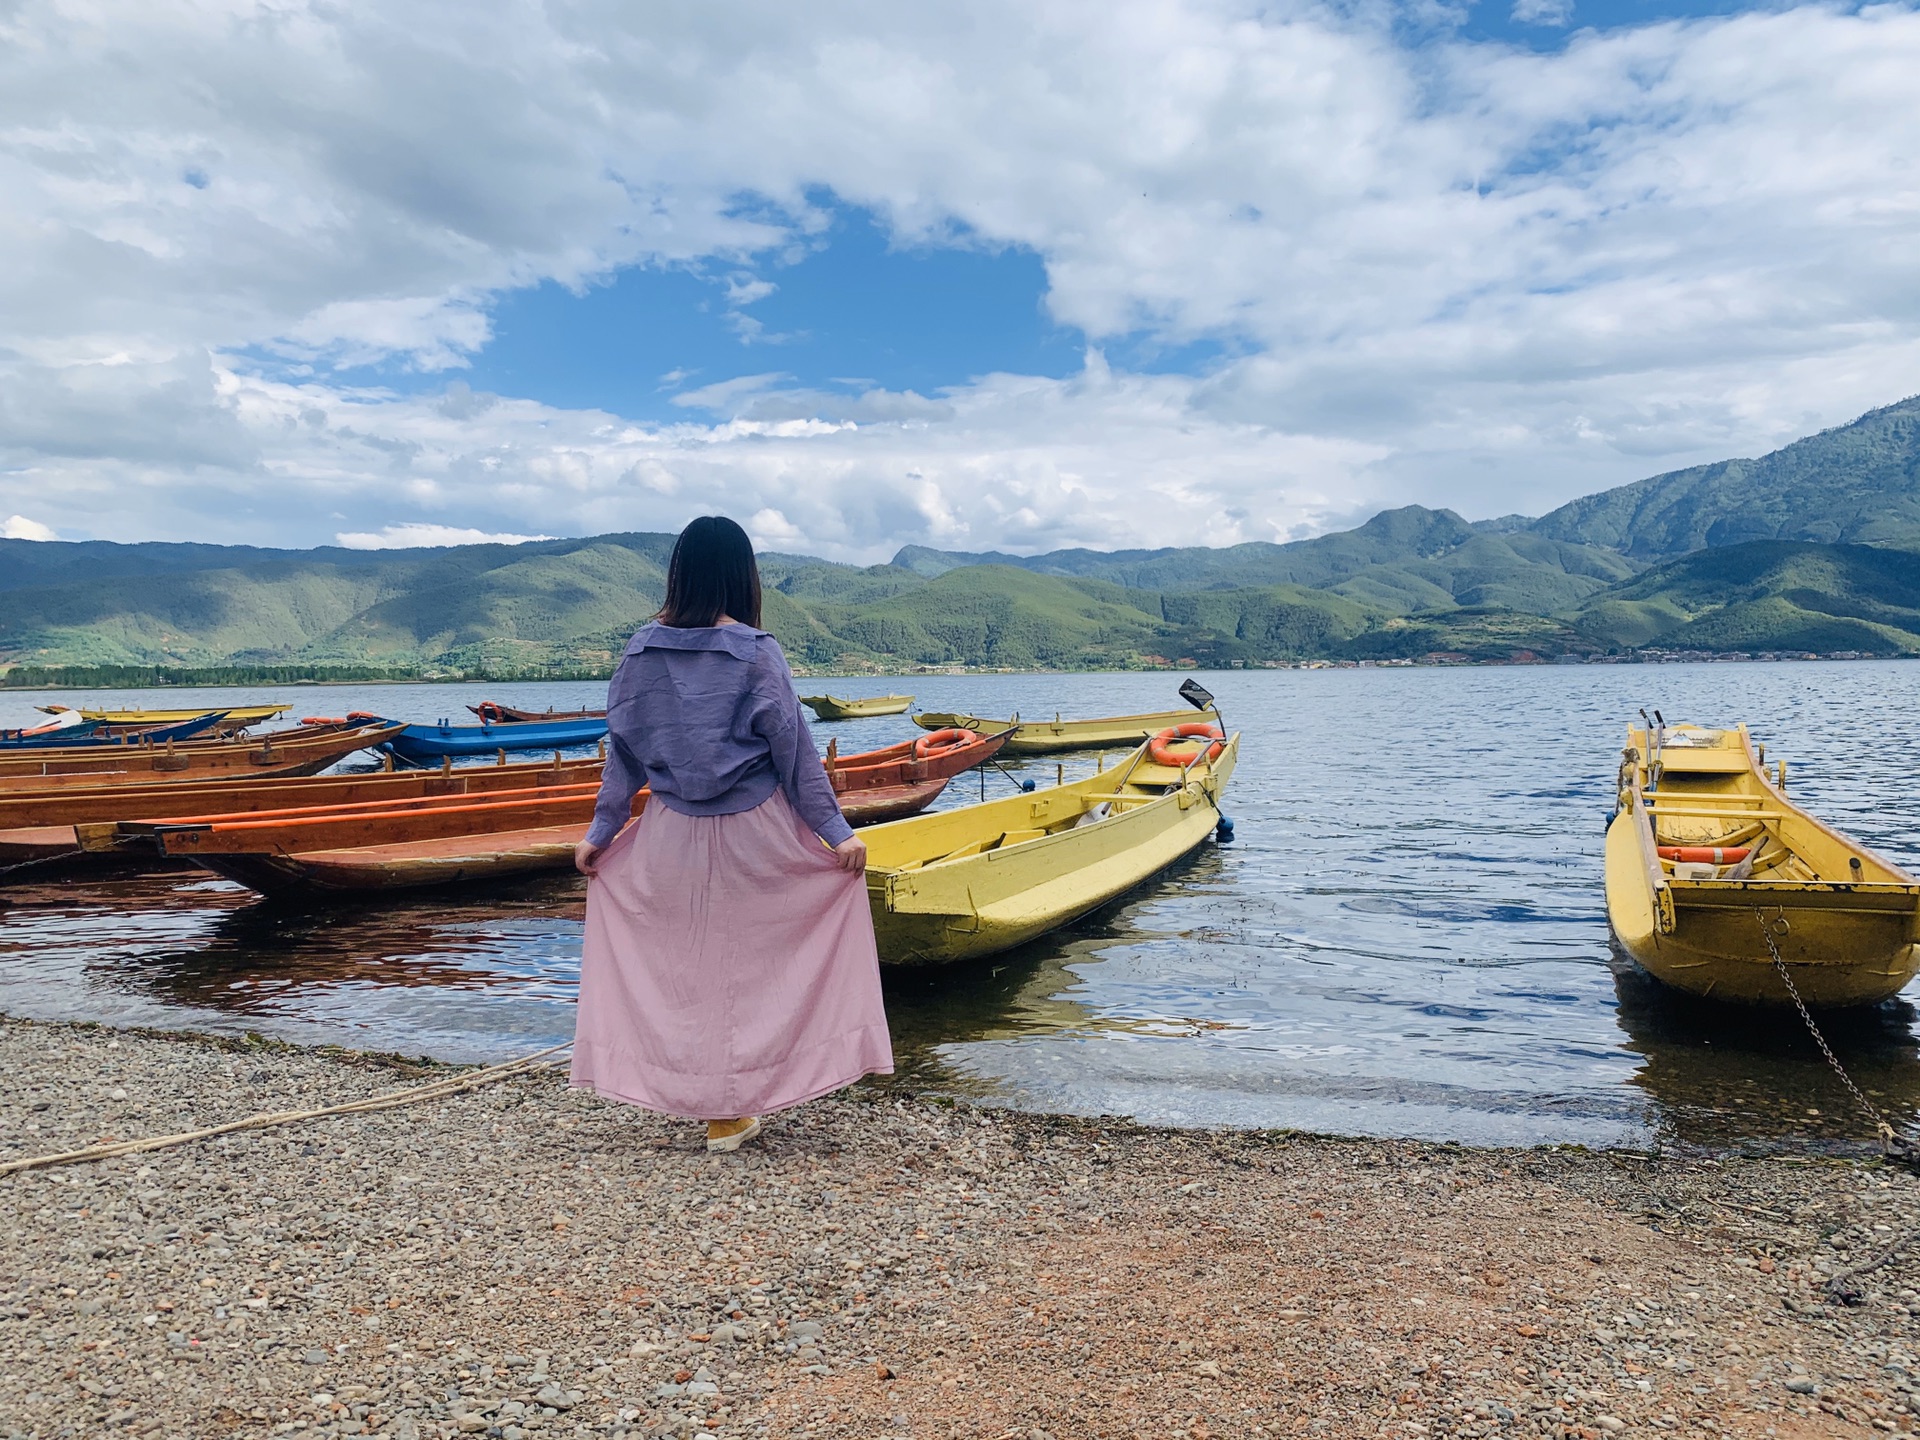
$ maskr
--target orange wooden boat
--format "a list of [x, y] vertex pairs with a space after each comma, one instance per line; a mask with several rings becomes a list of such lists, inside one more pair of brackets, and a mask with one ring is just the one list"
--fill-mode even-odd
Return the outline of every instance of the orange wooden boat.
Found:
[[[350, 798], [336, 803], [249, 809], [223, 813], [126, 820], [79, 828], [88, 847], [143, 849], [166, 857], [185, 858], [261, 892], [318, 894], [401, 889], [565, 868], [591, 819], [598, 788], [598, 774], [575, 781], [464, 794], [430, 793], [383, 799]], [[906, 817], [926, 809], [958, 771], [991, 753], [1000, 737], [968, 736], [965, 745], [929, 746], [922, 741], [834, 760], [833, 775], [842, 811], [855, 826]], [[635, 801], [635, 815], [645, 803], [644, 791]]]
[[190, 779], [312, 775], [358, 750], [376, 746], [403, 727], [388, 723], [352, 724], [344, 723], [278, 732], [254, 739], [240, 737], [154, 746], [114, 747], [108, 750], [38, 749], [30, 753], [0, 755], [0, 795], [54, 791], [74, 785], [165, 783]]
[[506, 705], [491, 701], [484, 701], [477, 705], [468, 706], [469, 711], [487, 724], [520, 723], [590, 719], [604, 719], [608, 713], [603, 709], [556, 710], [551, 708], [545, 711], [530, 710]]
[[167, 817], [251, 813], [355, 802], [364, 804], [433, 796], [456, 796], [598, 781], [601, 761], [585, 759], [556, 763], [549, 761], [365, 774], [180, 781], [170, 783], [79, 785], [48, 791], [0, 794], [0, 866], [63, 856], [121, 857], [156, 853], [151, 843], [141, 843], [142, 823]]

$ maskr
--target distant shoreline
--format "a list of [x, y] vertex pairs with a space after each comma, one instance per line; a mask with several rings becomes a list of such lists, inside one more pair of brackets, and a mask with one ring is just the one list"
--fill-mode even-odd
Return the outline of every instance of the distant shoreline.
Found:
[[[942, 678], [994, 675], [1049, 675], [1231, 673], [1235, 671], [1497, 668], [1602, 665], [1789, 663], [1914, 660], [1920, 655], [1879, 655], [1858, 651], [1818, 653], [1660, 651], [1650, 650], [1619, 655], [1495, 657], [1460, 656], [1377, 659], [1325, 659], [1251, 662], [1221, 666], [1201, 663], [1077, 668], [965, 666], [858, 670], [794, 666], [796, 678], [834, 680]], [[142, 678], [112, 669], [72, 678], [16, 680], [11, 672], [0, 672], [0, 692], [124, 691], [278, 687], [325, 688], [425, 685], [605, 684], [612, 672], [555, 676], [435, 674], [280, 679], [270, 668], [255, 676], [218, 666], [216, 678], [202, 678], [195, 670], [160, 671]]]

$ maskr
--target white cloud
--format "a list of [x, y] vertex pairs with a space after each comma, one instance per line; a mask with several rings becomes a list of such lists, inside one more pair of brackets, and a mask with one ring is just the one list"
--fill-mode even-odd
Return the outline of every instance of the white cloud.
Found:
[[421, 522], [407, 522], [387, 525], [377, 532], [345, 532], [335, 535], [336, 542], [344, 548], [358, 550], [381, 550], [411, 548], [437, 548], [475, 544], [517, 545], [556, 538], [552, 536], [505, 533], [490, 533], [476, 529]]
[[0, 538], [31, 541], [53, 541], [58, 539], [56, 532], [51, 528], [25, 516], [14, 514], [0, 522]]
[[[489, 531], [657, 526], [724, 502], [802, 545], [865, 557], [905, 538], [1013, 546], [1287, 533], [1409, 498], [1495, 514], [1722, 454], [1749, 453], [1920, 389], [1920, 106], [1920, 15], [1907, 6], [1806, 7], [1576, 36], [1557, 54], [1440, 40], [1410, 53], [1391, 30], [1310, 5], [1201, 0], [951, 10], [842, 3], [637, 11], [602, 0], [547, 7], [219, 2], [112, 10], [28, 0], [0, 22], [0, 506], [31, 507], [70, 533], [312, 542], [347, 522], [376, 534], [397, 509]], [[754, 258], [816, 242], [822, 189], [875, 210], [901, 236], [1029, 246], [1046, 260], [1053, 316], [1100, 339], [1145, 327], [1166, 343], [1227, 334], [1240, 356], [1200, 380], [1089, 372], [1060, 383], [996, 375], [939, 395], [810, 393], [774, 376], [716, 377], [675, 399], [718, 421], [656, 428], [456, 391], [435, 402], [351, 390], [329, 368], [390, 355], [419, 370], [451, 369], [488, 339], [487, 297], [546, 277], [577, 286], [629, 262], [739, 265], [733, 313], [763, 296]], [[246, 378], [242, 352], [314, 366], [299, 387]]]
[[1510, 14], [1514, 23], [1561, 27], [1571, 24], [1574, 12], [1572, 0], [1514, 0]]

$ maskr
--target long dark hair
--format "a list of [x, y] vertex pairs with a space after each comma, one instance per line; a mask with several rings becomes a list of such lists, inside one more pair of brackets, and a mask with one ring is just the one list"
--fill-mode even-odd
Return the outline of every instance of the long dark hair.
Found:
[[670, 558], [664, 602], [655, 619], [671, 628], [711, 627], [722, 613], [757, 629], [761, 626], [762, 588], [750, 539], [734, 520], [721, 516], [701, 516], [690, 522], [679, 535]]

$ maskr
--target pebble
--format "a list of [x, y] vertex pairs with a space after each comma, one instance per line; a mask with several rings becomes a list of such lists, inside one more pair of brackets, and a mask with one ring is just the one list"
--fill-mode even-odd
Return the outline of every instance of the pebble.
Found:
[[[389, 1440], [747, 1437], [1251, 1435], [1250, 1415], [1307, 1418], [1309, 1434], [1706, 1433], [1736, 1396], [1760, 1433], [1820, 1405], [1884, 1432], [1907, 1425], [1920, 1360], [1920, 1257], [1906, 1251], [1859, 1280], [1861, 1305], [1829, 1303], [1813, 1255], [1874, 1254], [1920, 1205], [1913, 1177], [1845, 1160], [1810, 1165], [1153, 1130], [1114, 1122], [967, 1110], [872, 1085], [773, 1119], [763, 1140], [737, 1156], [706, 1156], [695, 1128], [568, 1092], [559, 1076], [532, 1076], [431, 1105], [238, 1135], [211, 1144], [13, 1177], [0, 1219], [0, 1321], [0, 1388], [0, 1415], [21, 1434], [384, 1436]], [[183, 1130], [219, 1117], [368, 1096], [417, 1078], [369, 1058], [0, 1021], [0, 1065], [23, 1081], [0, 1093], [0, 1146], [55, 1149], [63, 1132], [125, 1133], [107, 1085], [139, 1091], [145, 1128]]]

